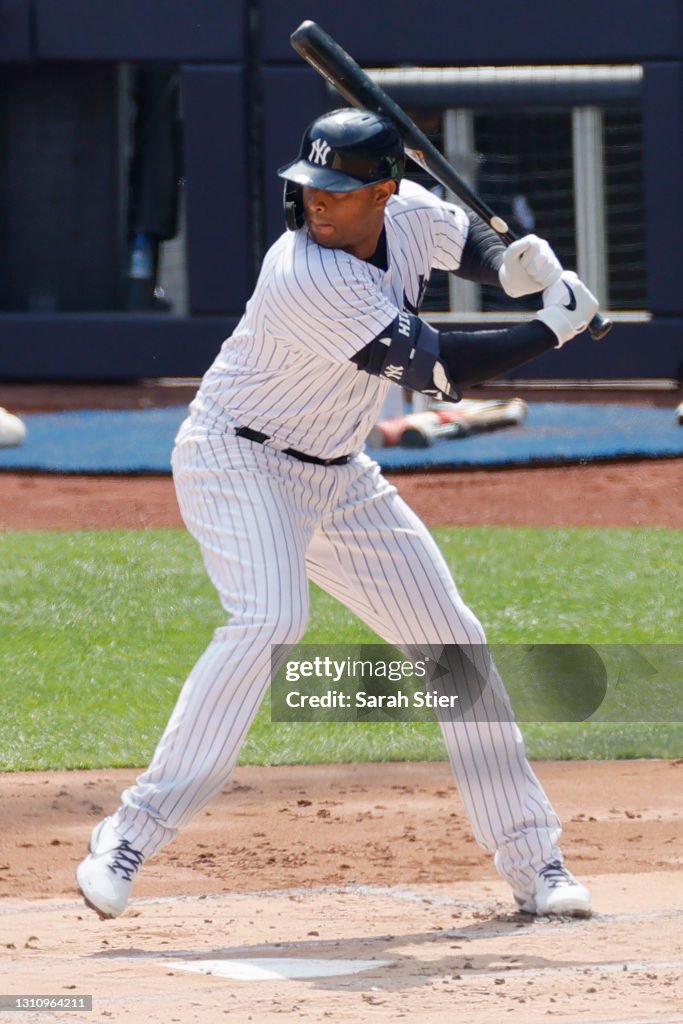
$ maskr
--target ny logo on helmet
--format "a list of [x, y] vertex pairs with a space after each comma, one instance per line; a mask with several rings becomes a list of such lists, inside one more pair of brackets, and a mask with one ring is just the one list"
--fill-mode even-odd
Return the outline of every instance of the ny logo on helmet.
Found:
[[316, 139], [312, 144], [311, 150], [308, 158], [310, 162], [322, 165], [326, 165], [327, 159], [331, 149], [330, 145], [323, 139]]

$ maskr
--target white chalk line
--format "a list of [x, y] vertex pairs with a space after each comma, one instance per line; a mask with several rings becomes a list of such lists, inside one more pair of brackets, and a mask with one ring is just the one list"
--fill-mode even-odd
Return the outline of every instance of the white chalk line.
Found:
[[[502, 914], [509, 913], [511, 920], [504, 927], [493, 925], [489, 927], [482, 923], [476, 930], [479, 937], [492, 937], [509, 934], [510, 926], [522, 923], [528, 927], [539, 926], [549, 929], [585, 928], [603, 923], [633, 923], [662, 920], [670, 920], [683, 917], [683, 909], [678, 908], [656, 911], [615, 914], [595, 912], [587, 918], [524, 915], [516, 912], [512, 903], [508, 906], [499, 899], [466, 899], [435, 893], [425, 893], [385, 886], [352, 885], [348, 886], [299, 887], [243, 892], [199, 894], [193, 895], [186, 894], [163, 897], [138, 898], [130, 900], [129, 909], [144, 906], [168, 906], [220, 901], [241, 902], [264, 898], [289, 899], [294, 896], [305, 899], [328, 895], [337, 896], [371, 896], [481, 913], [482, 911], [492, 912], [492, 908], [500, 908]], [[0, 917], [28, 913], [46, 913], [79, 909], [92, 916], [92, 911], [85, 909], [82, 899], [64, 901], [28, 901], [10, 906], [0, 906]], [[464, 933], [458, 927], [438, 932], [445, 937], [456, 937]]]
[[[442, 894], [422, 893], [388, 887], [356, 886], [330, 886], [311, 889], [301, 887], [242, 893], [219, 893], [138, 899], [131, 901], [131, 906], [169, 906], [223, 901], [234, 902], [250, 901], [256, 898], [288, 899], [294, 896], [314, 898], [320, 895], [365, 895], [480, 912], [490, 906], [490, 902], [459, 899]], [[112, 951], [101, 953], [102, 958], [120, 961], [157, 960], [164, 963], [181, 958], [207, 959], [213, 956], [229, 957], [262, 955], [288, 951], [306, 951], [309, 955], [324, 948], [333, 949], [348, 940], [334, 937], [326, 940], [281, 941], [256, 945], [247, 945], [209, 950], [205, 949], [141, 952], [118, 956]], [[604, 963], [530, 968], [483, 969], [467, 968], [461, 976], [468, 980], [490, 977], [531, 977], [557, 973], [642, 972], [654, 970], [683, 970], [683, 961], [609, 961]], [[526, 927], [541, 925], [544, 929], [564, 930], [568, 927], [584, 929], [600, 924], [656, 922], [683, 916], [683, 910], [674, 910], [608, 915], [595, 915], [591, 918], [525, 918]], [[505, 925], [486, 924], [475, 919], [476, 939], [509, 936], [519, 922], [514, 918]], [[47, 903], [35, 908], [39, 913], [83, 909], [81, 901]], [[466, 926], [435, 932], [434, 939], [474, 938]], [[386, 941], [401, 941], [401, 936], [393, 935], [367, 935], [368, 944]], [[0, 914], [26, 913], [26, 906], [0, 907]]]

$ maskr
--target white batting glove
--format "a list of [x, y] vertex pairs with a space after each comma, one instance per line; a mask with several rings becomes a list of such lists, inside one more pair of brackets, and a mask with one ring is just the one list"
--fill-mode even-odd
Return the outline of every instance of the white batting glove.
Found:
[[549, 287], [560, 277], [562, 267], [552, 248], [547, 241], [533, 234], [529, 234], [514, 242], [506, 249], [499, 272], [500, 283], [507, 295], [514, 298], [538, 292]]
[[536, 313], [534, 318], [542, 321], [553, 331], [559, 341], [555, 348], [561, 348], [563, 344], [585, 330], [598, 309], [598, 301], [573, 271], [564, 271], [560, 280], [545, 290], [543, 294], [544, 307]]

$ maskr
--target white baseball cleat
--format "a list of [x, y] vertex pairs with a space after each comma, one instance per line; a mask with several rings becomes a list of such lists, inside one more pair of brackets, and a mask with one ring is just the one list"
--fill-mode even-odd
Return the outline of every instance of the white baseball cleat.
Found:
[[539, 871], [535, 881], [534, 890], [532, 896], [515, 895], [515, 899], [521, 911], [541, 916], [550, 915], [564, 915], [586, 917], [592, 914], [591, 892], [571, 874], [560, 861], [554, 860]]
[[93, 829], [89, 847], [90, 853], [80, 864], [76, 873], [77, 882], [86, 904], [104, 919], [117, 917], [125, 910], [135, 876], [144, 859], [142, 854], [131, 847], [127, 840], [121, 838], [115, 830], [109, 818], [106, 818]]

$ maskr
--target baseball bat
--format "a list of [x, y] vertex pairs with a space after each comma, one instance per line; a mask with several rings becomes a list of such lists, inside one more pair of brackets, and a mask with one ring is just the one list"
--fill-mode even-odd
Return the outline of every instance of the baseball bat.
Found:
[[406, 428], [400, 439], [400, 446], [411, 449], [432, 447], [437, 441], [466, 437], [472, 432], [466, 424], [459, 422], [448, 422], [433, 426], [413, 426]]
[[[392, 121], [403, 137], [408, 155], [442, 185], [460, 198], [509, 244], [517, 237], [504, 220], [476, 193], [471, 189], [441, 153], [403, 110], [356, 62], [345, 50], [314, 21], [306, 20], [289, 36], [292, 47], [340, 93], [351, 105], [364, 108], [383, 115]], [[613, 326], [612, 321], [597, 312], [587, 328], [595, 341], [603, 338]]]
[[459, 409], [425, 410], [379, 421], [372, 429], [367, 439], [368, 445], [372, 448], [392, 447], [399, 444], [403, 433], [409, 426], [434, 427], [456, 420], [461, 420], [463, 416]]
[[398, 445], [403, 432], [410, 426], [417, 424], [439, 426], [443, 421], [439, 413], [435, 411], [426, 410], [418, 413], [409, 413], [402, 416], [383, 420], [374, 425], [367, 439], [367, 444], [372, 448], [384, 448]]
[[418, 448], [429, 447], [438, 441], [460, 437], [466, 437], [474, 433], [499, 429], [503, 427], [520, 425], [525, 421], [527, 413], [527, 404], [517, 397], [507, 401], [467, 399], [461, 400], [465, 403], [458, 417], [448, 417], [440, 423], [420, 422], [408, 424], [400, 436], [399, 443], [402, 447]]

